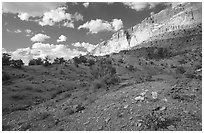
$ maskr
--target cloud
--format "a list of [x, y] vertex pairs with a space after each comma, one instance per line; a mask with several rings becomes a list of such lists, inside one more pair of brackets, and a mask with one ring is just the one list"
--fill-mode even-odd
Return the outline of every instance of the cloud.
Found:
[[31, 39], [32, 42], [41, 42], [45, 41], [45, 40], [50, 38], [51, 37], [44, 34], [39, 33], [39, 34], [34, 35]]
[[39, 21], [39, 25], [43, 26], [47, 25], [52, 26], [56, 24], [57, 23], [64, 21], [63, 26], [67, 27], [74, 28], [74, 23], [73, 25], [74, 20], [79, 21], [79, 20], [83, 20], [83, 16], [81, 14], [77, 13], [76, 13], [73, 15], [69, 13], [67, 13], [65, 12], [66, 8], [67, 7], [59, 7], [59, 8], [52, 10], [49, 11], [44, 13], [42, 18], [43, 19]]
[[157, 5], [161, 3], [159, 2], [124, 2], [123, 4], [132, 9], [136, 10], [137, 11], [141, 11], [147, 8], [151, 9], [155, 7]]
[[29, 14], [29, 15], [34, 17], [37, 16], [42, 16], [44, 12], [54, 9], [66, 3], [60, 2], [61, 3], [53, 2], [3, 2], [2, 5], [3, 11], [4, 13], [8, 13], [8, 12], [16, 14], [17, 13], [23, 13], [21, 12], [25, 13]]
[[23, 32], [19, 29], [18, 29], [13, 32], [15, 33], [19, 33]]
[[31, 30], [30, 29], [26, 29], [25, 32], [27, 33], [31, 33]]
[[85, 2], [84, 4], [83, 2], [83, 6], [87, 8], [89, 7], [89, 2]]
[[63, 26], [65, 27], [74, 28], [74, 23], [72, 22], [67, 22], [69, 21], [65, 22], [64, 22]]
[[27, 21], [29, 20], [30, 15], [27, 13], [19, 13], [18, 16], [20, 19], [24, 21], [24, 20]]
[[73, 16], [72, 14], [72, 18], [76, 20], [76, 21], [83, 20], [83, 17], [80, 13], [76, 12]]
[[117, 31], [123, 27], [123, 23], [121, 19], [113, 19], [112, 23], [111, 21], [113, 27], [115, 31]]
[[54, 10], [49, 11], [44, 13], [43, 16], [42, 21], [41, 21], [38, 23], [42, 26], [48, 25], [52, 26], [57, 22], [59, 22], [63, 20], [71, 20], [71, 14], [67, 13], [65, 13], [65, 9], [66, 9], [65, 7], [62, 7], [58, 8]]
[[90, 33], [94, 34], [95, 32], [95, 34], [99, 32], [106, 31], [116, 31], [122, 28], [123, 26], [122, 20], [120, 19], [113, 19], [112, 22], [105, 21], [100, 19], [95, 19], [97, 20], [92, 20], [87, 22], [82, 25], [79, 26], [78, 29], [83, 29], [81, 28], [88, 29]]
[[15, 31], [7, 29], [6, 30], [7, 32], [14, 33], [20, 33], [23, 32], [19, 29], [13, 30]]
[[78, 42], [71, 44], [76, 47], [81, 47], [85, 48], [88, 52], [90, 52], [95, 48], [96, 48], [97, 45], [94, 45], [89, 43], [81, 42], [83, 43]]
[[7, 53], [7, 50], [4, 48], [2, 48], [2, 53]]
[[57, 42], [63, 42], [67, 40], [67, 37], [63, 35], [61, 35], [57, 40]]

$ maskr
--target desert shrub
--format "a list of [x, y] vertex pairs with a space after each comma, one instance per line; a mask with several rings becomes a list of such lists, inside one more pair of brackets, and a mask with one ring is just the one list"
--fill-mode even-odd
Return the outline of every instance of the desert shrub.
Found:
[[29, 66], [34, 65], [36, 65], [36, 63], [35, 59], [31, 59], [28, 64]]
[[74, 57], [73, 60], [76, 67], [79, 67], [78, 63], [79, 65], [80, 63], [80, 61], [78, 57]]
[[66, 62], [63, 57], [59, 58], [55, 58], [53, 64], [61, 64], [65, 62]]
[[43, 66], [46, 67], [51, 65], [50, 60], [48, 56], [47, 55], [43, 61]]
[[133, 65], [127, 65], [126, 68], [130, 71], [134, 71], [135, 69]]
[[96, 62], [92, 59], [88, 59], [87, 62], [91, 68], [95, 63]]
[[184, 68], [185, 67], [179, 66], [178, 66], [175, 71], [176, 71], [176, 73], [180, 74], [184, 74], [186, 72]]
[[4, 81], [6, 81], [12, 78], [10, 76], [8, 73], [4, 72], [2, 72], [2, 80]]
[[188, 78], [197, 78], [194, 72], [189, 70], [188, 70], [183, 74]]
[[20, 58], [20, 60], [11, 60], [10, 63], [11, 61], [10, 66], [11, 66], [15, 68], [19, 68], [23, 67], [21, 66], [25, 64], [23, 62]]
[[113, 67], [112, 62], [110, 58], [104, 58], [97, 60], [96, 64], [94, 66], [91, 70], [93, 71], [91, 72], [95, 80], [92, 83], [92, 89], [95, 91], [101, 88], [106, 88], [110, 86], [111, 85], [115, 84], [119, 82], [119, 78], [116, 73], [116, 69], [117, 68]]
[[10, 63], [11, 55], [10, 55], [7, 53], [3, 53], [2, 56], [2, 65], [10, 65]]
[[29, 91], [34, 89], [32, 86], [28, 85], [26, 85], [25, 88], [25, 90], [29, 90]]
[[164, 115], [163, 114], [162, 112], [158, 112], [154, 111], [156, 112], [151, 112], [143, 116], [142, 120], [141, 124], [142, 122], [142, 126], [144, 129], [157, 130], [164, 129], [168, 129], [168, 126], [173, 125], [175, 126], [177, 121], [180, 121], [180, 118], [176, 117], [168, 117]]
[[25, 95], [21, 94], [13, 94], [11, 97], [16, 100], [21, 100], [25, 99]]
[[43, 63], [43, 67], [44, 65], [46, 67], [51, 65], [52, 64], [48, 61], [46, 61]]
[[124, 63], [124, 60], [122, 58], [117, 61], [120, 63]]
[[35, 60], [35, 64], [38, 65], [42, 65], [43, 64], [43, 60], [40, 58], [36, 58], [38, 59], [33, 59]]
[[105, 85], [104, 80], [100, 79], [97, 79], [93, 81], [92, 84], [91, 88], [93, 92], [94, 91], [95, 92], [97, 90], [104, 87]]
[[80, 61], [80, 63], [86, 63], [87, 62], [87, 58], [84, 56], [80, 55], [79, 59]]

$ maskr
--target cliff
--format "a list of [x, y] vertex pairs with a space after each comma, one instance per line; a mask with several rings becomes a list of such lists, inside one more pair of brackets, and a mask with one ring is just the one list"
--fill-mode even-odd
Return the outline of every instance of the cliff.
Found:
[[[121, 30], [113, 34], [111, 38], [109, 40], [99, 43], [98, 45], [90, 54], [98, 56], [103, 55], [120, 52], [122, 50], [127, 50], [142, 43], [143, 42], [147, 42], [159, 39], [167, 39], [171, 37], [178, 36], [173, 32], [183, 31], [187, 29], [198, 27], [201, 27], [202, 21], [202, 3], [183, 3], [185, 4], [180, 4], [175, 7], [168, 7], [167, 9], [163, 10], [158, 13], [146, 18], [140, 23], [126, 30]], [[167, 32], [171, 33], [171, 36], [166, 36]]]

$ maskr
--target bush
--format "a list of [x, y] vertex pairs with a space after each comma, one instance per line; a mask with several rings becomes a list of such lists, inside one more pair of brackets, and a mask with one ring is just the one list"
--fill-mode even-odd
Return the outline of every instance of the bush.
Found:
[[36, 65], [36, 61], [33, 59], [31, 59], [28, 64], [29, 66], [34, 65]]
[[103, 79], [97, 79], [93, 81], [91, 88], [93, 92], [97, 91], [98, 89], [103, 88], [105, 87], [105, 83]]
[[184, 68], [185, 67], [179, 66], [176, 68], [176, 73], [180, 74], [184, 74], [186, 72]]
[[134, 71], [135, 69], [133, 65], [127, 65], [126, 68], [130, 71]]
[[63, 59], [65, 58], [55, 58], [53, 64], [61, 64], [65, 62], [67, 62]]
[[7, 53], [3, 53], [2, 56], [2, 65], [10, 65], [10, 63], [11, 55], [10, 55]]
[[36, 58], [38, 59], [34, 59], [36, 65], [42, 65], [43, 64], [43, 60], [40, 58]]
[[11, 60], [10, 63], [11, 61], [10, 66], [11, 66], [15, 68], [19, 68], [23, 67], [21, 66], [25, 64], [23, 62], [20, 58], [20, 60]]
[[124, 60], [122, 58], [117, 61], [120, 63], [124, 63]]
[[12, 78], [10, 76], [8, 73], [4, 72], [2, 72], [2, 80], [4, 81], [6, 81]]
[[48, 55], [47, 57], [45, 57], [44, 61], [43, 66], [47, 67], [48, 66], [52, 64], [49, 62], [49, 60]]

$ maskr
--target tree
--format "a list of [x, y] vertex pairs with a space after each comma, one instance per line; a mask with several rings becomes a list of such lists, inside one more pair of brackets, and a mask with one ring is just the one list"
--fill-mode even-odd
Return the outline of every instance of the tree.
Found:
[[86, 57], [81, 55], [79, 58], [79, 59], [81, 63], [86, 63], [87, 62], [87, 58]]
[[59, 58], [55, 58], [53, 64], [61, 64], [65, 62], [66, 62], [63, 57]]
[[2, 65], [10, 65], [10, 63], [11, 55], [10, 55], [7, 53], [3, 53], [2, 56]]
[[50, 62], [49, 60], [50, 60], [48, 56], [46, 56], [44, 60], [43, 66], [44, 65], [46, 67], [52, 64]]
[[21, 66], [25, 64], [23, 62], [20, 58], [20, 60], [11, 60], [11, 61], [10, 65], [15, 68], [19, 68], [23, 67]]
[[80, 64], [80, 61], [78, 57], [74, 57], [73, 60], [76, 67], [80, 67], [77, 65]]
[[40, 58], [36, 58], [38, 59], [33, 59], [35, 60], [35, 64], [38, 65], [42, 65], [43, 64], [43, 60]]
[[34, 65], [36, 65], [36, 60], [35, 59], [31, 59], [28, 64], [29, 66]]

